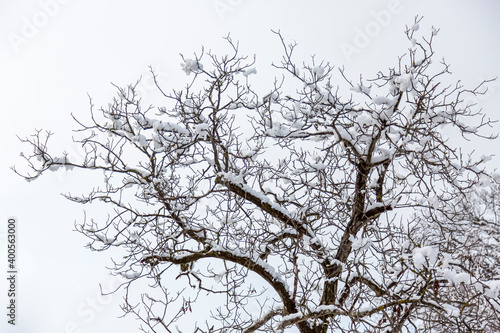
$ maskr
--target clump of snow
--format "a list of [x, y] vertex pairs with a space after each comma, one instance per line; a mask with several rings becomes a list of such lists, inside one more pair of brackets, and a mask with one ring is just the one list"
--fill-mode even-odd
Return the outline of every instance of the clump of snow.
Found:
[[134, 279], [140, 276], [140, 272], [137, 272], [133, 271], [131, 272], [125, 272], [121, 274], [121, 275], [127, 279]]
[[257, 74], [257, 70], [253, 67], [248, 69], [243, 73], [243, 76], [247, 77], [252, 74]]
[[202, 123], [194, 126], [194, 130], [197, 135], [205, 139], [206, 139], [209, 133], [210, 126], [206, 123]]
[[294, 121], [291, 126], [296, 129], [302, 129], [306, 123], [303, 120], [299, 119], [295, 121]]
[[352, 91], [360, 93], [370, 94], [371, 88], [361, 85], [357, 85], [349, 89]]
[[[221, 172], [220, 175], [224, 177], [224, 179], [234, 184], [242, 186], [244, 184], [243, 175], [241, 174], [237, 174], [230, 172]], [[266, 199], [268, 199], [267, 196]]]
[[276, 103], [278, 101], [279, 97], [279, 95], [277, 93], [273, 92], [263, 97], [263, 103]]
[[337, 306], [333, 305], [321, 305], [317, 307], [316, 308], [311, 310], [311, 312], [316, 313], [318, 313], [324, 311], [335, 311], [339, 309]]
[[203, 69], [203, 65], [196, 60], [190, 59], [185, 59], [185, 63], [181, 63], [182, 70], [187, 74], [185, 75], [190, 75], [191, 73], [192, 72], [197, 73], [197, 72], [202, 70]]
[[282, 317], [282, 322], [288, 321], [300, 318], [304, 315], [301, 313], [297, 312], [295, 313], [289, 314], [285, 316]]
[[383, 96], [375, 96], [372, 100], [374, 104], [379, 105], [383, 105], [381, 104], [388, 105], [392, 105], [393, 100], [387, 97]]
[[500, 280], [492, 280], [485, 283], [486, 286], [485, 291], [484, 290], [486, 296], [494, 298], [498, 298], [500, 295]]
[[446, 311], [448, 315], [453, 317], [457, 317], [460, 315], [461, 311], [456, 307], [452, 305], [448, 304], [444, 303], [446, 304], [441, 304], [441, 305]]
[[113, 121], [112, 128], [110, 129], [121, 130], [122, 128], [122, 123], [120, 119], [113, 119]]
[[132, 141], [137, 143], [138, 146], [143, 147], [143, 148], [148, 146], [148, 144], [147, 140], [145, 136], [141, 134], [137, 134], [139, 135], [135, 135], [132, 139]]
[[351, 234], [349, 237], [350, 240], [352, 244], [352, 249], [356, 250], [358, 249], [362, 249], [370, 247], [372, 244], [372, 240], [369, 238], [357, 237], [353, 237], [355, 236]]
[[397, 77], [395, 80], [396, 87], [397, 87], [402, 91], [410, 91], [413, 87], [413, 74], [409, 73], [405, 74], [403, 74]]
[[361, 114], [357, 116], [356, 121], [359, 125], [361, 127], [373, 125], [375, 121], [372, 114], [367, 112], [362, 112]]
[[312, 163], [311, 166], [313, 169], [318, 170], [323, 170], [327, 168], [327, 165], [322, 163]]
[[156, 132], [160, 131], [175, 132], [182, 134], [189, 135], [189, 131], [177, 124], [169, 122], [157, 121], [153, 123], [153, 130]]
[[467, 273], [458, 273], [452, 270], [448, 269], [445, 269], [443, 273], [444, 278], [446, 279], [451, 283], [457, 284], [462, 283], [466, 283], [470, 282], [471, 276]]
[[290, 129], [280, 123], [276, 124], [272, 124], [272, 128], [267, 129], [265, 134], [271, 137], [285, 137], [289, 135], [290, 133]]
[[300, 115], [301, 111], [301, 104], [299, 102], [295, 102], [294, 105], [294, 112], [296, 117]]
[[316, 66], [312, 68], [312, 72], [318, 77], [322, 77], [323, 76], [325, 71], [324, 67], [318, 66]]
[[420, 24], [416, 23], [411, 27], [411, 30], [416, 31], [418, 31], [419, 27], [419, 25]]
[[114, 241], [114, 239], [112, 238], [108, 238], [105, 234], [101, 233], [95, 233], [95, 237], [103, 243], [108, 245], [113, 243]]
[[437, 258], [439, 251], [437, 247], [433, 246], [425, 246], [423, 247], [415, 248], [413, 251], [413, 259], [414, 265], [417, 269], [421, 269], [425, 266], [428, 267], [432, 267], [436, 264]]

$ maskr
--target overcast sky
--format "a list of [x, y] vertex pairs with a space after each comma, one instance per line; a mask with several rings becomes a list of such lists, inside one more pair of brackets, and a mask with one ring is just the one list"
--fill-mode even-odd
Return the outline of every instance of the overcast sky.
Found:
[[[227, 49], [222, 38], [230, 32], [233, 39], [240, 41], [242, 54], [257, 55], [257, 75], [252, 78], [263, 89], [272, 85], [270, 63], [281, 59], [281, 45], [270, 29], [279, 30], [287, 40], [298, 42], [297, 59], [300, 63], [313, 54], [338, 66], [345, 66], [348, 74], [355, 80], [361, 74], [368, 78], [378, 71], [396, 65], [397, 57], [409, 48], [403, 33], [405, 25], [411, 25], [416, 15], [424, 16], [419, 33], [429, 34], [432, 26], [441, 29], [435, 42], [436, 52], [450, 63], [454, 77], [471, 86], [500, 74], [499, 56], [500, 52], [500, 2], [493, 0], [473, 1], [389, 1], [385, 0], [347, 1], [193, 0], [189, 1], [157, 0], [51, 0], [31, 1], [1, 0], [0, 5], [0, 107], [2, 118], [0, 136], [1, 156], [0, 185], [0, 267], [7, 275], [5, 237], [7, 218], [14, 215], [19, 221], [18, 326], [6, 326], [6, 279], [0, 278], [1, 332], [45, 333], [88, 332], [137, 332], [138, 322], [132, 318], [119, 319], [119, 295], [105, 298], [100, 297], [99, 282], [107, 289], [119, 281], [110, 276], [104, 266], [110, 263], [108, 254], [95, 254], [83, 248], [86, 241], [82, 235], [72, 231], [74, 222], [83, 218], [83, 207], [66, 201], [59, 193], [72, 191], [76, 193], [94, 179], [75, 172], [47, 175], [29, 184], [9, 170], [10, 166], [21, 163], [19, 152], [28, 150], [18, 142], [16, 135], [27, 136], [41, 128], [54, 131], [53, 147], [57, 151], [74, 151], [71, 141], [71, 129], [75, 127], [70, 114], [83, 118], [88, 114], [90, 94], [96, 106], [106, 105], [115, 92], [110, 83], [124, 85], [144, 76], [140, 89], [145, 100], [152, 89], [147, 66], [153, 66], [166, 89], [182, 87], [186, 75], [181, 70], [179, 52], [188, 55], [200, 51], [201, 44], [217, 53]], [[481, 105], [491, 117], [499, 119], [500, 83], [493, 83], [488, 94], [480, 99]], [[498, 141], [493, 144], [475, 144], [500, 153]]]

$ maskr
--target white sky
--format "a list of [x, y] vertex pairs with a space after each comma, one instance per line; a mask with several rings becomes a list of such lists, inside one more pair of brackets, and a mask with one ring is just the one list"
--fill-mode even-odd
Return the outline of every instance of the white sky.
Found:
[[[408, 47], [403, 32], [405, 25], [411, 25], [416, 14], [424, 16], [420, 32], [430, 32], [431, 25], [441, 29], [435, 44], [437, 53], [449, 62], [454, 76], [471, 85], [477, 84], [483, 79], [499, 76], [500, 32], [500, 2], [493, 0], [473, 1], [458, 0], [436, 1], [383, 0], [345, 1], [237, 0], [143, 1], [121, 0], [58, 0], [26, 1], [4, 0], [0, 2], [0, 110], [2, 117], [0, 143], [2, 157], [0, 165], [0, 269], [6, 273], [6, 256], [5, 233], [8, 216], [16, 216], [19, 222], [18, 326], [6, 326], [6, 280], [0, 278], [0, 331], [31, 333], [138, 332], [135, 319], [117, 319], [119, 296], [101, 299], [98, 283], [108, 286], [115, 282], [104, 267], [109, 261], [109, 254], [92, 253], [83, 248], [86, 240], [72, 229], [74, 221], [83, 219], [83, 207], [67, 201], [58, 194], [72, 190], [76, 193], [90, 180], [80, 173], [48, 174], [35, 182], [28, 183], [13, 174], [9, 167], [20, 162], [19, 153], [26, 150], [15, 136], [28, 136], [37, 128], [49, 129], [57, 133], [52, 142], [56, 151], [71, 150], [71, 112], [82, 118], [87, 117], [89, 105], [87, 93], [93, 97], [96, 106], [106, 105], [115, 92], [110, 82], [122, 85], [134, 82], [141, 74], [147, 79], [147, 65], [157, 69], [165, 88], [182, 88], [185, 74], [180, 70], [180, 52], [189, 55], [199, 51], [201, 45], [216, 52], [226, 50], [222, 38], [230, 32], [233, 39], [240, 41], [242, 54], [257, 55], [257, 75], [251, 79], [263, 89], [272, 85], [269, 63], [281, 59], [281, 45], [271, 29], [280, 30], [286, 39], [298, 41], [296, 59], [301, 62], [313, 54], [338, 66], [344, 65], [354, 81], [362, 72], [366, 78], [378, 71], [396, 65], [396, 60]], [[499, 119], [500, 83], [493, 83], [490, 94], [480, 99], [481, 104], [491, 117]], [[374, 27], [369, 42], [359, 48], [359, 53], [347, 59], [339, 46], [347, 43], [354, 46], [357, 32]], [[393, 12], [387, 22], [377, 23], [376, 14], [389, 9]], [[477, 146], [500, 152], [498, 141]], [[142, 88], [146, 99], [151, 88], [150, 81], [145, 80]]]

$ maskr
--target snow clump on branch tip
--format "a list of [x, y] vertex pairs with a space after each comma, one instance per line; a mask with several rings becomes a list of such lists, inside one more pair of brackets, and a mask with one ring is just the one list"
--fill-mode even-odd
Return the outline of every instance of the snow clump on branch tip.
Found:
[[185, 75], [190, 75], [191, 73], [192, 72], [196, 72], [195, 73], [202, 70], [203, 69], [203, 65], [196, 60], [190, 59], [185, 59], [183, 64], [182, 62], [181, 64], [182, 70], [187, 74]]

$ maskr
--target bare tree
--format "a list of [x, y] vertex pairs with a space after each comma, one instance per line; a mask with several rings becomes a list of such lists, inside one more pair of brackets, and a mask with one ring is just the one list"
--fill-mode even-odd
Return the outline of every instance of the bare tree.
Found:
[[449, 137], [493, 139], [485, 131], [493, 123], [468, 98], [485, 92], [484, 82], [474, 89], [464, 88], [460, 82], [450, 83], [448, 64], [434, 61], [433, 40], [438, 31], [434, 29], [428, 38], [417, 36], [417, 24], [405, 30], [412, 47], [397, 62], [395, 67], [378, 73], [374, 79], [351, 82], [343, 68], [337, 71], [329, 63], [316, 61], [300, 66], [292, 59], [296, 44], [287, 44], [278, 32], [285, 53], [280, 64], [273, 66], [284, 73], [265, 97], [250, 86], [255, 59], [239, 55], [237, 44], [227, 37], [232, 53], [221, 57], [211, 52], [183, 59], [183, 70], [193, 79], [184, 89], [167, 92], [157, 83], [167, 106], [144, 106], [133, 85], [118, 89], [118, 95], [107, 108], [91, 109], [90, 123], [80, 121], [75, 140], [80, 143], [85, 157], [78, 161], [69, 156], [57, 157], [48, 152], [47, 141], [51, 135], [40, 131], [25, 140], [34, 150], [26, 159], [31, 171], [22, 175], [30, 181], [48, 170], [64, 167], [104, 171], [105, 182], [84, 196], [65, 195], [69, 199], [83, 204], [102, 200], [114, 209], [107, 221], [84, 220], [76, 229], [90, 239], [89, 248], [96, 251], [120, 248], [112, 272], [127, 277], [124, 311], [141, 318], [143, 331], [162, 332], [186, 331], [203, 332], [500, 332], [500, 241], [495, 179], [484, 167], [487, 158], [464, 153]]

